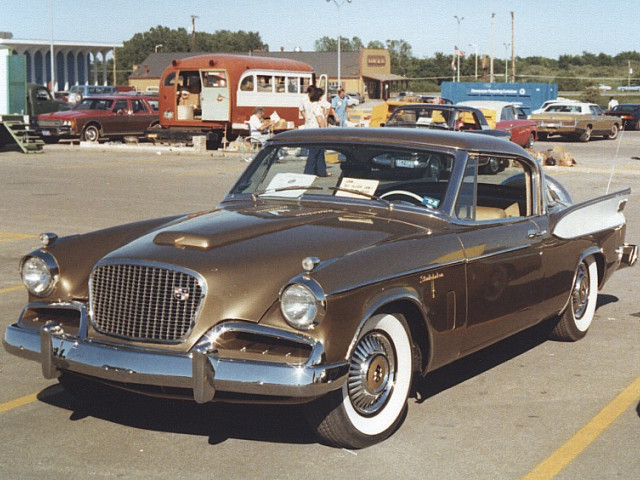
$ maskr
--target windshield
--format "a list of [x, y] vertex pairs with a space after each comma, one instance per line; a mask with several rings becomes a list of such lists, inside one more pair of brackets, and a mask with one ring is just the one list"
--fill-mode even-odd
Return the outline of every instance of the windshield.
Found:
[[[251, 195], [255, 199], [272, 197], [297, 199], [302, 198], [343, 197], [375, 202], [415, 205], [432, 209], [440, 209], [444, 200], [454, 162], [454, 156], [441, 151], [418, 149], [404, 149], [380, 146], [330, 144], [302, 146], [298, 145], [267, 147], [261, 152], [233, 189], [230, 195]], [[325, 162], [327, 176], [323, 175]]]
[[88, 98], [83, 100], [78, 104], [74, 108], [74, 110], [110, 110], [114, 100], [90, 98]]

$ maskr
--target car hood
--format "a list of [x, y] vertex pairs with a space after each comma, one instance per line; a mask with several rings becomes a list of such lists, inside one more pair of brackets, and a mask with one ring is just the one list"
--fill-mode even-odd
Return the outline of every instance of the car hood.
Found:
[[102, 116], [111, 114], [111, 111], [99, 110], [68, 110], [64, 111], [60, 111], [53, 113], [39, 115], [39, 119], [47, 119], [68, 120], [90, 116]]
[[[286, 205], [267, 202], [236, 207], [227, 207], [210, 212], [190, 216], [181, 221], [143, 236], [110, 253], [102, 260], [112, 262], [139, 261], [171, 265], [192, 270], [203, 276], [207, 284], [206, 309], [212, 317], [219, 319], [232, 318], [258, 321], [277, 298], [280, 290], [288, 281], [304, 272], [301, 263], [305, 257], [317, 257], [321, 262], [313, 274], [319, 274], [325, 267], [334, 273], [342, 258], [357, 256], [362, 270], [367, 270], [370, 277], [379, 250], [370, 247], [393, 243], [403, 239], [432, 234], [433, 228], [390, 217], [399, 214], [382, 208], [377, 214], [369, 211], [349, 212], [323, 206]], [[323, 276], [323, 286], [328, 294], [334, 289], [344, 289], [353, 278], [350, 271]], [[409, 268], [402, 265], [395, 266], [387, 261], [388, 268]], [[441, 220], [434, 220], [435, 224], [446, 224]], [[425, 215], [420, 215], [420, 219], [430, 219]]]

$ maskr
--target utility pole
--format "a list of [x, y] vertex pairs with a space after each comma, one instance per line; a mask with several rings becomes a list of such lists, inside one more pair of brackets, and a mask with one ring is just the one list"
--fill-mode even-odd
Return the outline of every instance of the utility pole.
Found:
[[512, 66], [511, 83], [515, 82], [515, 44], [514, 40], [515, 38], [514, 15], [514, 11], [510, 11], [511, 17], [511, 58]]
[[494, 83], [494, 23], [495, 13], [491, 13], [491, 31], [490, 54], [490, 83]]
[[191, 52], [195, 51], [196, 36], [195, 21], [196, 18], [200, 18], [196, 15], [191, 15], [192, 23], [192, 28], [191, 47]]

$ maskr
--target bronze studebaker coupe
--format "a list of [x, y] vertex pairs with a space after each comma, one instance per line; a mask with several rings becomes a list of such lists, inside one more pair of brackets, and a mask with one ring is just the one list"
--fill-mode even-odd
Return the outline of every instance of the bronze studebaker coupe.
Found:
[[[289, 131], [272, 138], [252, 161], [217, 209], [188, 215], [146, 221], [67, 238], [43, 233], [41, 247], [22, 258], [21, 273], [30, 298], [18, 321], [6, 329], [4, 342], [8, 352], [40, 362], [45, 378], [56, 378], [73, 393], [91, 391], [99, 383], [151, 395], [189, 398], [198, 401], [304, 402], [310, 423], [325, 443], [359, 449], [383, 440], [395, 430], [404, 416], [414, 374], [424, 374], [540, 322], [554, 318], [553, 337], [574, 341], [585, 335], [594, 317], [598, 290], [618, 268], [635, 264], [638, 246], [625, 243], [626, 220], [622, 212], [630, 190], [574, 205], [564, 187], [548, 177], [526, 151], [511, 142], [482, 135], [410, 129], [331, 129]], [[477, 166], [497, 157], [506, 167], [496, 174], [480, 174]]]

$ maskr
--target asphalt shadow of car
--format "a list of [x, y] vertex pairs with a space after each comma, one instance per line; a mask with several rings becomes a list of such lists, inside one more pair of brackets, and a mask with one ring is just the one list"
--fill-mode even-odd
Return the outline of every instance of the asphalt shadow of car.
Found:
[[319, 442], [311, 430], [299, 427], [306, 424], [299, 406], [293, 405], [238, 404], [222, 403], [213, 403], [200, 405], [190, 401], [154, 398], [117, 390], [111, 389], [97, 402], [89, 402], [76, 399], [60, 385], [54, 385], [39, 393], [38, 399], [45, 403], [71, 412], [70, 421], [78, 421], [89, 416], [110, 422], [138, 429], [208, 437], [208, 443], [212, 445], [220, 444], [231, 438], [276, 443], [308, 444]]
[[[89, 416], [114, 423], [139, 429], [202, 436], [207, 438], [210, 445], [220, 444], [231, 438], [277, 443], [306, 444], [319, 443], [311, 428], [299, 428], [307, 425], [300, 405], [235, 404], [219, 402], [201, 405], [191, 401], [155, 398], [107, 387], [100, 390], [99, 401], [79, 400], [58, 384], [47, 388], [38, 394], [38, 400], [53, 406], [71, 411], [70, 420], [77, 421]], [[418, 377], [414, 382], [414, 401], [419, 404], [438, 394], [517, 357], [547, 341], [555, 323], [551, 319], [432, 372], [423, 378]], [[597, 308], [619, 301], [616, 296], [599, 294]]]
[[[517, 334], [429, 373], [424, 378], [417, 378], [414, 382], [414, 390], [416, 402], [421, 403], [438, 394], [517, 357], [549, 340], [549, 336], [555, 325], [556, 319], [552, 318]], [[597, 301], [596, 310], [608, 304], [618, 302], [618, 297], [599, 293]]]

